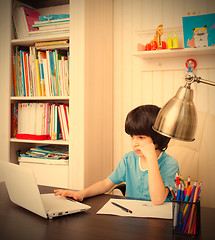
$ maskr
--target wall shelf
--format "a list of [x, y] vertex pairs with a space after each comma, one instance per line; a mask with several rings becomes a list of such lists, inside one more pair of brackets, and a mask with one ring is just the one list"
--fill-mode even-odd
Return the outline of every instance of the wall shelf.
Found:
[[208, 47], [206, 48], [192, 48], [174, 49], [157, 50], [151, 51], [142, 51], [136, 52], [132, 55], [138, 57], [139, 57], [143, 59], [152, 58], [161, 58], [176, 57], [187, 56], [191, 56], [210, 55], [215, 55], [215, 47]]

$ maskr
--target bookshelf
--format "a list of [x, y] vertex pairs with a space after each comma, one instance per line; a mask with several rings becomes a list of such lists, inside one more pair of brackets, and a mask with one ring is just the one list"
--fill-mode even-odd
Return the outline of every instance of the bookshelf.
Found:
[[[70, 96], [36, 97], [19, 97], [11, 96], [11, 61], [10, 56], [5, 63], [2, 62], [0, 67], [6, 80], [0, 86], [6, 88], [0, 98], [1, 102], [5, 102], [6, 105], [2, 108], [3, 117], [2, 121], [5, 125], [1, 129], [0, 135], [2, 147], [1, 152], [4, 160], [18, 163], [16, 153], [17, 150], [48, 144], [55, 145], [68, 145], [69, 149], [69, 166], [56, 166], [37, 164], [27, 164], [36, 171], [39, 184], [77, 189], [81, 189], [88, 186], [96, 181], [101, 180], [109, 175], [112, 170], [113, 152], [113, 111], [112, 107], [113, 103], [113, 79], [112, 30], [113, 14], [112, 1], [103, 1], [93, 0], [53, 1], [44, 1], [40, 0], [36, 1], [21, 1], [33, 7], [43, 15], [48, 14], [57, 14], [63, 9], [67, 10], [71, 17], [70, 32], [65, 34], [58, 34], [43, 36], [28, 37], [21, 39], [11, 39], [12, 25], [11, 19], [5, 26], [10, 30], [4, 38], [4, 52], [10, 55], [16, 46], [30, 46], [35, 43], [41, 41], [48, 41], [65, 39], [69, 39], [70, 44], [69, 48], [70, 54], [69, 76], [70, 92]], [[11, 119], [10, 107], [11, 103], [18, 103], [20, 102], [44, 102], [69, 104], [69, 116], [70, 136], [68, 141], [60, 140], [54, 140], [38, 141], [22, 139], [10, 138], [10, 117]], [[11, 16], [11, 10], [12, 1], [8, 1], [6, 5], [7, 13]], [[6, 45], [9, 39], [10, 44]], [[96, 3], [97, 8], [94, 7]]]

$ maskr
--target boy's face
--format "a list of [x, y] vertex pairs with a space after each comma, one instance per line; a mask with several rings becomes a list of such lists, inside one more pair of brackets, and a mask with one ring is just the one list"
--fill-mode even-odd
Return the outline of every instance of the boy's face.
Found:
[[141, 150], [139, 149], [142, 147], [146, 144], [151, 143], [153, 143], [152, 138], [148, 136], [142, 135], [131, 135], [131, 144], [132, 148], [137, 155], [138, 157], [143, 158], [144, 156]]

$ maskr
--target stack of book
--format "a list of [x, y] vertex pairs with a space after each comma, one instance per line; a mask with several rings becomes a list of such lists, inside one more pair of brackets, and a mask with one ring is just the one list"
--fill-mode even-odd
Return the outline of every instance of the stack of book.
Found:
[[40, 13], [31, 8], [21, 6], [17, 6], [19, 7], [14, 8], [12, 17], [14, 29], [15, 37], [18, 38], [23, 38], [27, 37], [30, 32], [36, 31], [39, 29], [33, 28], [32, 29], [32, 25], [33, 25], [35, 21], [39, 21], [39, 19]]
[[21, 4], [18, 5], [18, 6], [13, 9], [13, 14], [12, 18], [13, 22], [15, 37], [18, 38], [24, 38], [33, 36], [44, 35], [62, 33], [67, 33], [69, 32], [69, 28], [70, 18], [69, 14], [65, 14], [47, 15], [40, 16], [39, 12], [32, 8], [27, 7]]
[[31, 27], [32, 29], [36, 29], [36, 31], [29, 31], [28, 35], [31, 36], [47, 34], [66, 33], [70, 32], [69, 31], [69, 22], [70, 24], [69, 14], [61, 14], [57, 15], [50, 15], [40, 16], [38, 21], [34, 21], [34, 23]]
[[69, 140], [69, 104], [40, 103], [14, 103], [11, 108], [12, 110], [12, 123], [11, 136], [19, 139], [42, 140], [50, 139], [53, 140], [58, 140], [60, 139], [65, 140]]
[[[29, 48], [16, 46], [15, 51], [12, 55], [13, 82], [12, 83], [12, 96], [69, 96], [69, 50], [58, 49], [37, 50], [35, 46], [30, 46]], [[64, 46], [69, 42], [66, 40], [63, 41], [65, 42], [61, 44], [56, 41], [54, 46]]]
[[20, 153], [20, 155], [18, 159], [19, 163], [32, 163], [47, 164], [64, 165], [68, 165], [69, 158], [68, 151], [68, 146], [57, 146], [59, 145], [54, 146], [48, 145], [44, 145], [46, 146], [34, 147], [36, 148], [31, 148], [25, 152], [24, 153]]

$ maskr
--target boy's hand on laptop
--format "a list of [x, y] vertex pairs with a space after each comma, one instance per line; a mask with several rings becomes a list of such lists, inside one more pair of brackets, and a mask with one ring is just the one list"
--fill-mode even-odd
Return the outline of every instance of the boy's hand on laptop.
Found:
[[60, 195], [62, 197], [71, 197], [76, 200], [79, 201], [83, 201], [84, 197], [83, 193], [81, 192], [83, 191], [72, 191], [68, 190], [56, 189], [55, 191], [54, 189], [55, 195], [56, 196]]

